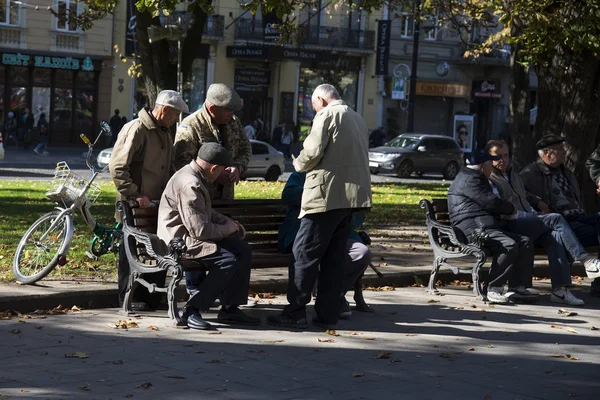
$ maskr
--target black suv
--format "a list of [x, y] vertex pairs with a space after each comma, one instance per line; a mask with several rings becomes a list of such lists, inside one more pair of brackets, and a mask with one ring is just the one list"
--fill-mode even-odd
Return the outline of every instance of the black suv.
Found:
[[463, 164], [463, 153], [454, 139], [448, 136], [430, 134], [406, 133], [398, 136], [382, 146], [369, 150], [369, 165], [372, 173], [376, 174], [382, 172], [395, 173], [398, 177], [407, 178], [414, 172], [420, 175], [427, 172], [437, 172], [442, 173], [445, 179], [454, 179]]

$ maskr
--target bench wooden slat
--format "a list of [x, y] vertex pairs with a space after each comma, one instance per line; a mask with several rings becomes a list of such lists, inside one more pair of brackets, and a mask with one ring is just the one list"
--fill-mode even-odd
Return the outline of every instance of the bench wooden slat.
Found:
[[257, 233], [247, 232], [246, 238], [245, 240], [249, 242], [267, 242], [267, 241], [276, 243], [278, 238], [278, 234], [276, 233]]
[[285, 205], [280, 207], [276, 207], [244, 208], [233, 208], [222, 209], [218, 210], [221, 214], [229, 216], [234, 219], [234, 217], [249, 215], [258, 216], [256, 215], [264, 216], [268, 216], [280, 214], [285, 214]]
[[239, 216], [235, 219], [244, 225], [244, 226], [252, 224], [280, 224], [284, 221], [285, 215], [281, 214], [282, 215], [258, 216]]
[[267, 223], [245, 224], [241, 222], [243, 221], [239, 221], [244, 227], [247, 232], [264, 231], [278, 231], [279, 228], [281, 224], [279, 223]]

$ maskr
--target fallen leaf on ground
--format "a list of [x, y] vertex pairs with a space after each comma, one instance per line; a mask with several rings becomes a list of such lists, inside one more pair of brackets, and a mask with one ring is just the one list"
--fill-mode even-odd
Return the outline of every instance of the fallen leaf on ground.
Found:
[[382, 352], [372, 357], [375, 359], [389, 359], [392, 352]]
[[559, 308], [558, 311], [559, 314], [566, 313], [567, 313], [567, 310], [562, 308]]
[[187, 379], [183, 376], [165, 376], [166, 378], [175, 379]]
[[590, 330], [594, 331], [600, 329], [594, 326], [593, 326], [589, 328]]
[[475, 351], [475, 348], [470, 348], [466, 351]]
[[0, 397], [12, 398], [11, 397], [13, 396], [7, 393], [1, 392], [0, 392]]
[[275, 343], [284, 342], [284, 340], [268, 340], [264, 341], [264, 343]]
[[149, 328], [147, 329], [155, 331], [159, 331], [159, 328], [156, 326], [151, 326], [153, 325], [147, 327]]
[[134, 387], [135, 388], [140, 388], [147, 389], [153, 386], [151, 382], [147, 382], [140, 384]]
[[73, 353], [66, 353], [65, 356], [67, 358], [75, 358], [84, 359], [88, 358], [88, 355], [86, 353], [80, 352], [77, 352]]
[[575, 329], [568, 327], [567, 326], [567, 331], [571, 333], [578, 334], [578, 333]]
[[81, 386], [77, 387], [81, 390], [88, 391], [92, 390], [91, 389], [89, 385], [84, 385], [86, 386]]
[[208, 334], [216, 335], [218, 334], [222, 334], [222, 332], [220, 331], [211, 331], [213, 332], [208, 332]]
[[47, 351], [43, 351], [39, 354], [43, 355], [47, 355], [49, 353]]
[[576, 312], [569, 312], [564, 315], [568, 317], [572, 316], [576, 316], [579, 314]]
[[428, 303], [438, 303], [441, 301], [437, 300], [431, 299], [426, 302]]
[[390, 362], [393, 363], [398, 363], [403, 362], [399, 359], [390, 359]]
[[395, 289], [393, 286], [389, 286], [375, 287], [368, 286], [363, 290], [372, 291], [395, 291]]
[[327, 329], [325, 333], [332, 336], [339, 336], [341, 335], [336, 332], [336, 331], [332, 329]]
[[365, 340], [368, 340], [373, 341], [377, 339], [373, 337], [372, 337], [364, 337]]
[[451, 354], [447, 353], [442, 353], [438, 356], [442, 358], [450, 359], [452, 358]]
[[576, 357], [571, 355], [572, 354], [566, 353], [565, 354], [555, 355], [550, 355], [550, 357], [555, 358], [565, 359], [570, 360], [580, 360]]
[[409, 334], [405, 334], [405, 336], [409, 336], [410, 337], [414, 336], [418, 336], [418, 334], [410, 333]]
[[360, 333], [356, 332], [346, 332], [346, 334], [351, 335], [360, 335]]
[[562, 329], [562, 327], [560, 326], [554, 325], [550, 325], [550, 328], [558, 329]]
[[495, 348], [495, 346], [493, 345], [488, 345], [485, 347], [490, 348]]
[[109, 325], [116, 329], [121, 329], [138, 328], [139, 326], [137, 323], [131, 320], [119, 320], [118, 322], [113, 325]]
[[330, 338], [316, 338], [318, 342], [325, 342], [330, 343], [334, 342], [334, 340]]
[[357, 377], [362, 377], [366, 374], [363, 372], [356, 372], [358, 373], [354, 373], [353, 372], [352, 377], [356, 378]]
[[81, 310], [82, 309], [75, 305], [71, 307], [71, 311], [76, 312], [80, 312]]
[[113, 364], [118, 365], [122, 365], [124, 363], [123, 360], [116, 360], [112, 362]]

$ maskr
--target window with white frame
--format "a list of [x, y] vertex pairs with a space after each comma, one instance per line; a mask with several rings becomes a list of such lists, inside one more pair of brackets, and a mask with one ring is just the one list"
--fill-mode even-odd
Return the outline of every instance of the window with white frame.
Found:
[[[422, 36], [424, 40], [436, 40], [438, 32], [438, 17], [436, 12], [436, 15], [427, 15], [422, 17], [421, 28]], [[413, 13], [404, 12], [396, 15], [400, 20], [400, 36], [406, 38], [412, 38], [414, 34], [414, 27], [415, 21]]]
[[58, 14], [56, 18], [56, 29], [60, 31], [72, 32], [76, 32], [79, 30], [76, 23], [68, 17], [71, 15], [76, 15], [82, 11], [81, 4], [79, 4], [77, 0], [59, 0], [55, 2], [55, 10]]
[[19, 17], [20, 12], [19, 5], [17, 5], [15, 0], [0, 0], [0, 25], [19, 25]]

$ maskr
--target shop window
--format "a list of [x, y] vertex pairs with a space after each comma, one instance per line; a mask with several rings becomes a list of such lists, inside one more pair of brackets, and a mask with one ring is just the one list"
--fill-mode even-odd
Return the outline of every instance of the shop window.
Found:
[[74, 122], [76, 131], [79, 133], [93, 134], [93, 123], [94, 101], [94, 90], [77, 90], [76, 101], [75, 118]]
[[78, 27], [73, 17], [77, 15], [83, 11], [83, 3], [80, 3], [76, 0], [59, 0], [55, 2], [55, 10], [58, 14], [56, 18], [56, 28], [58, 31], [73, 32], [78, 32]]
[[39, 68], [35, 68], [33, 71], [33, 84], [37, 86], [51, 86], [51, 80], [52, 70], [48, 69]]
[[11, 66], [9, 69], [9, 74], [8, 81], [13, 85], [27, 85], [29, 82], [29, 70], [27, 67], [23, 67]]
[[10, 108], [8, 108], [16, 114], [20, 114], [21, 109], [27, 106], [27, 92], [26, 87], [11, 87], [10, 90]]
[[73, 91], [72, 89], [56, 88], [54, 95], [54, 108], [51, 120], [53, 123], [55, 129], [70, 129], [72, 126], [72, 109]]
[[[4, 85], [0, 85], [0, 127], [4, 128], [5, 109], [4, 104]], [[4, 129], [1, 131], [5, 133], [4, 134], [6, 137], [6, 133]]]
[[13, 0], [0, 0], [0, 25], [13, 25], [18, 26], [20, 23], [20, 6], [16, 4], [17, 2]]
[[46, 120], [49, 120], [50, 110], [50, 101], [51, 91], [50, 87], [33, 87], [32, 92], [32, 113], [34, 117], [34, 123], [36, 127], [42, 113], [46, 115]]
[[95, 82], [95, 72], [91, 71], [78, 71], [77, 74], [76, 83], [77, 81], [77, 87], [81, 89], [93, 89], [96, 87]]
[[56, 70], [55, 75], [55, 86], [57, 87], [61, 87], [72, 88], [73, 86], [73, 72], [69, 70]]
[[[438, 32], [438, 17], [436, 12], [436, 15], [429, 15], [423, 16], [423, 19], [421, 23], [421, 29], [423, 40], [436, 40]], [[400, 36], [404, 38], [412, 38], [414, 34], [414, 26], [415, 22], [414, 15], [411, 13], [404, 12], [395, 15], [400, 21]]]

